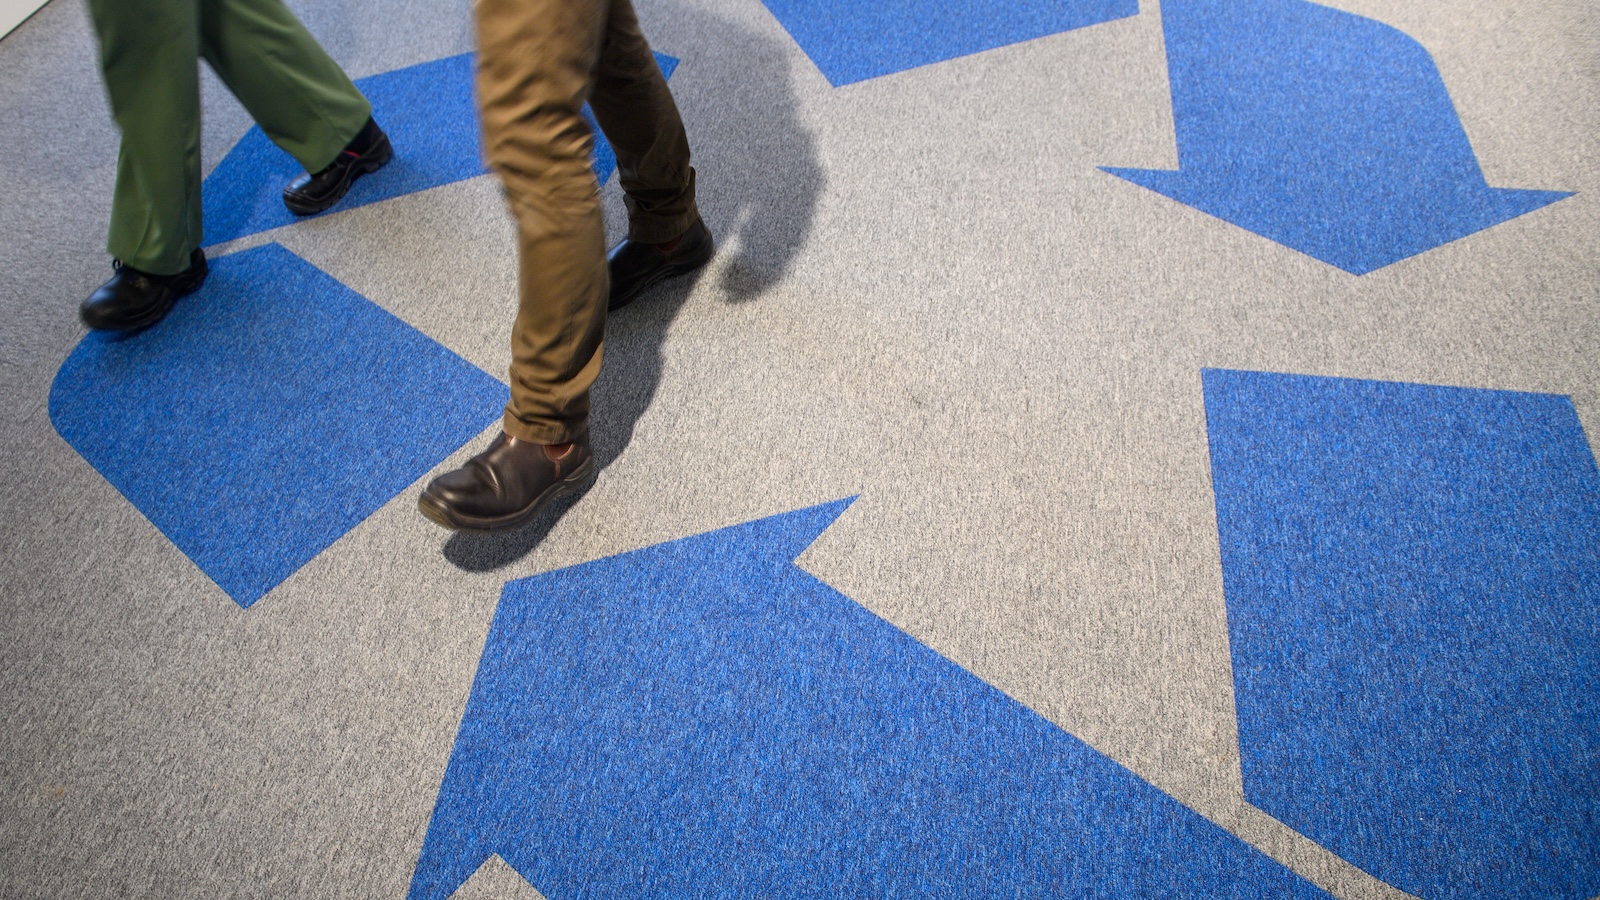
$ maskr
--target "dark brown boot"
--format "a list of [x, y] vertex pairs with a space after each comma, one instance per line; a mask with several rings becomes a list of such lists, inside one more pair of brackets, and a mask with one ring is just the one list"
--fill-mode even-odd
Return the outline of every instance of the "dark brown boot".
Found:
[[486, 450], [470, 459], [463, 467], [435, 478], [419, 497], [419, 510], [429, 519], [449, 529], [480, 532], [514, 528], [528, 521], [547, 503], [585, 487], [594, 475], [595, 465], [586, 434], [566, 445], [555, 447], [520, 440], [501, 433]]
[[711, 259], [714, 249], [712, 234], [698, 217], [683, 235], [664, 244], [652, 244], [626, 240], [615, 247], [608, 256], [610, 283], [608, 310], [616, 310], [631, 302], [647, 289], [665, 279], [685, 274], [703, 266]]

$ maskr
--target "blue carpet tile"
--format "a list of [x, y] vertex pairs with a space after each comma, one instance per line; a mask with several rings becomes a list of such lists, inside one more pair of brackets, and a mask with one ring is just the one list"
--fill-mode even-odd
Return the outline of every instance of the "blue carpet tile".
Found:
[[1178, 171], [1105, 168], [1109, 172], [1352, 273], [1361, 275], [1539, 208], [1570, 195], [1552, 191], [1489, 188], [1435, 65], [1428, 52], [1406, 35], [1373, 20], [1299, 0], [1170, 0], [1161, 4], [1180, 167]]
[[883, 0], [863, 4], [844, 0], [762, 0], [834, 87], [1137, 14], [1137, 0]]
[[1427, 900], [1542, 897], [1586, 900], [1600, 892], [1600, 477], [1571, 400], [1559, 396], [1211, 369], [1204, 383], [1246, 793], [1251, 802], [1379, 878]]
[[1194, 898], [1327, 897], [1323, 892], [800, 569], [791, 562], [850, 502], [844, 500], [513, 582], [503, 592], [415, 874], [411, 900], [444, 900], [494, 853], [549, 897], [1187, 897]]
[[280, 246], [273, 244], [216, 259], [204, 288], [181, 301], [159, 326], [127, 337], [89, 333], [63, 364], [50, 391], [49, 411], [57, 432], [243, 608], [249, 606], [496, 419], [509, 394], [500, 382]]

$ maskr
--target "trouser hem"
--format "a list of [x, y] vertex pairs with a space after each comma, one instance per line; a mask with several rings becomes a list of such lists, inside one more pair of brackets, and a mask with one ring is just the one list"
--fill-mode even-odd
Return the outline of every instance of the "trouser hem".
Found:
[[685, 234], [700, 217], [697, 209], [692, 201], [686, 213], [669, 219], [651, 219], [647, 221], [635, 221], [630, 219], [627, 236], [628, 240], [640, 243], [657, 244], [669, 242]]
[[568, 443], [586, 430], [587, 423], [563, 423], [546, 421], [526, 422], [519, 418], [508, 408], [503, 417], [503, 429], [506, 434], [519, 440], [546, 445], [552, 445]]

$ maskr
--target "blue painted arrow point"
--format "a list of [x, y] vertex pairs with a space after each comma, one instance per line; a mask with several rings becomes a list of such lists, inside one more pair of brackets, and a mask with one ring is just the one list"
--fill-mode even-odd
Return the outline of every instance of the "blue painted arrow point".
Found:
[[1299, 0], [1166, 0], [1162, 5], [1180, 170], [1168, 171], [1108, 167], [1104, 170], [1355, 274], [1364, 274], [1571, 196], [1565, 192], [1491, 188], [1487, 184], [1438, 71], [1428, 52], [1405, 34], [1373, 20]]
[[794, 565], [792, 560], [850, 504], [842, 500], [510, 583], [502, 594], [413, 877], [410, 900], [445, 900], [495, 853], [549, 897], [1011, 897], [1324, 898], [1328, 895]]

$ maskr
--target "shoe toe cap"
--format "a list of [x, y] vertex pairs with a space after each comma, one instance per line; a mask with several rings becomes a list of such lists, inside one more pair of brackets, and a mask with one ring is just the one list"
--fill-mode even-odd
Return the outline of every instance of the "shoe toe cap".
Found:
[[423, 497], [448, 510], [471, 516], [477, 516], [491, 512], [500, 493], [498, 486], [477, 467], [469, 466], [446, 473], [434, 479], [423, 492]]

